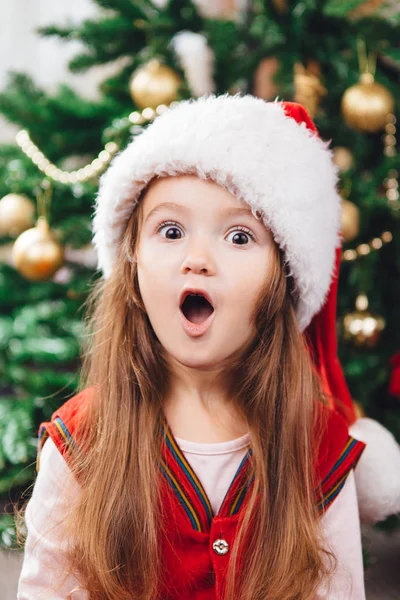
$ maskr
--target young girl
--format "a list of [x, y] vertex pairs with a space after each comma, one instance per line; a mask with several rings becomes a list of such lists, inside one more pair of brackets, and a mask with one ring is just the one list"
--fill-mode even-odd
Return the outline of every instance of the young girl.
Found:
[[337, 173], [327, 144], [321, 140], [304, 107], [293, 103], [268, 103], [255, 97], [226, 94], [182, 102], [155, 119], [116, 159], [102, 178], [94, 218], [94, 242], [103, 276], [92, 292], [90, 301], [92, 349], [85, 357], [80, 391], [40, 426], [36, 483], [26, 509], [27, 540], [17, 599], [176, 600], [361, 600], [365, 599], [361, 540], [354, 471], [366, 444], [348, 433], [355, 414], [336, 354], [335, 319], [340, 253], [340, 197], [336, 189]]

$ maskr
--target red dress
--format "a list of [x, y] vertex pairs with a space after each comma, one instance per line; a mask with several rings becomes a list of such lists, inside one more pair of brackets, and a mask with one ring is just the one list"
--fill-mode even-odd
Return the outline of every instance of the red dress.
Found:
[[[181, 450], [166, 421], [164, 425], [161, 462], [163, 494], [163, 514], [168, 515], [167, 535], [162, 535], [164, 580], [160, 584], [160, 599], [165, 600], [219, 600], [223, 598], [224, 584], [230, 553], [240, 521], [244, 514], [249, 492], [253, 479], [247, 481], [246, 476], [252, 453], [251, 446], [240, 464], [222, 503], [218, 514], [214, 516], [210, 502], [199, 480]], [[321, 483], [323, 498], [316, 493], [315, 500], [321, 515], [340, 493], [351, 468], [355, 467], [366, 445], [350, 436], [345, 419], [335, 410], [330, 410], [327, 433], [324, 437], [318, 452], [318, 459], [315, 466], [315, 481]], [[39, 470], [40, 450], [49, 435], [68, 464], [73, 452], [79, 451], [79, 428], [83, 410], [92, 396], [91, 391], [95, 388], [87, 388], [66, 402], [52, 414], [51, 421], [40, 424], [37, 466]]]

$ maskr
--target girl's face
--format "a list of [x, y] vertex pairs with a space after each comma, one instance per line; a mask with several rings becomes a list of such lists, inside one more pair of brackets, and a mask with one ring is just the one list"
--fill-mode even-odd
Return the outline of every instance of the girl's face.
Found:
[[[262, 221], [255, 218], [248, 205], [211, 180], [203, 180], [194, 175], [184, 175], [153, 180], [141, 202], [142, 217], [137, 248], [138, 278], [141, 294], [150, 322], [158, 339], [173, 359], [188, 367], [201, 369], [206, 368], [218, 369], [219, 363], [238, 351], [255, 336], [250, 322], [254, 301], [269, 276], [272, 266], [274, 240]], [[211, 324], [206, 332], [195, 337], [188, 334], [183, 327], [180, 311], [180, 297], [183, 287], [203, 288], [214, 301], [214, 312]]]

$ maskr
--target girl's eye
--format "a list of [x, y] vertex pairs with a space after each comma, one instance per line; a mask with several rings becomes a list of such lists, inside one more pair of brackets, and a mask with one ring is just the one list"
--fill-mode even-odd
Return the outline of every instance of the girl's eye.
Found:
[[[248, 229], [244, 227], [240, 226], [235, 226], [237, 227], [227, 234], [229, 235], [232, 233], [236, 233], [233, 237], [233, 239], [237, 241], [245, 239], [245, 236], [249, 236], [252, 241], [254, 241], [255, 237], [253, 233]], [[239, 244], [235, 244], [235, 245], [246, 245], [247, 241], [243, 244], [240, 242]]]
[[[175, 222], [170, 221], [168, 222], [164, 222], [159, 225], [156, 230], [156, 232], [158, 232], [166, 226], [169, 225], [167, 231], [175, 230], [179, 229], [179, 225]], [[175, 235], [173, 233], [172, 236], [168, 235], [167, 238], [168, 239], [177, 239], [173, 236]]]
[[[229, 235], [232, 233], [236, 234], [233, 239], [237, 242], [244, 239], [243, 234], [250, 237], [253, 242], [255, 237], [251, 230], [241, 226], [235, 226], [237, 227], [227, 234]], [[156, 231], [158, 232], [165, 227], [169, 226], [166, 232], [170, 232], [174, 230], [179, 230], [181, 229], [178, 223], [171, 221], [161, 223], [158, 227]], [[167, 233], [166, 239], [180, 239], [176, 238], [174, 233], [170, 234]], [[239, 244], [233, 244], [236, 245], [246, 245], [239, 242]], [[242, 233], [236, 233], [240, 231]]]

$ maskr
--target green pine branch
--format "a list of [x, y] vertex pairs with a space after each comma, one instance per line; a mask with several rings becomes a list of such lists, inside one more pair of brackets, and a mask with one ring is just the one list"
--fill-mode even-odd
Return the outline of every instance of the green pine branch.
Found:
[[100, 151], [102, 143], [101, 138], [102, 132], [110, 120], [110, 116], [118, 114], [120, 107], [106, 97], [97, 102], [80, 98], [72, 88], [66, 85], [60, 85], [56, 94], [52, 96], [37, 87], [29, 76], [22, 73], [10, 73], [6, 87], [0, 94], [0, 112], [11, 122], [28, 129], [32, 139], [52, 162], [71, 154], [77, 154], [96, 153]]

